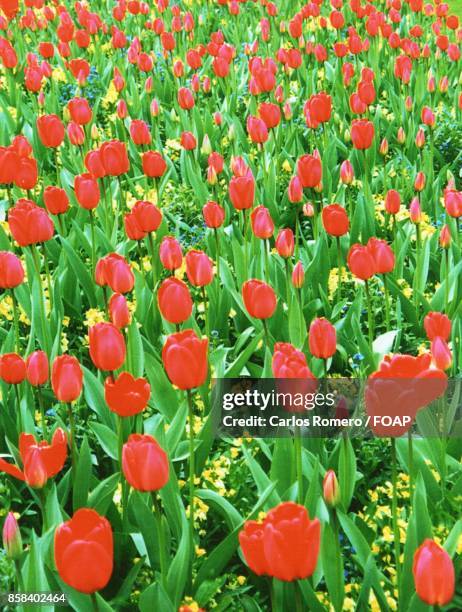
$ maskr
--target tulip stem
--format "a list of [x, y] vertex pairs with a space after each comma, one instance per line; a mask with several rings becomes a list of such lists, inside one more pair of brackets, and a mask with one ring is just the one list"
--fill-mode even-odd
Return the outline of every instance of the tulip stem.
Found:
[[204, 307], [204, 312], [205, 332], [208, 339], [210, 336], [210, 332], [209, 315], [207, 305], [207, 297], [206, 293], [205, 286], [202, 286], [201, 290], [203, 303]]
[[269, 271], [269, 259], [268, 255], [269, 245], [269, 241], [264, 239], [263, 244], [264, 256], [265, 276], [265, 280], [268, 284], [270, 282]]
[[390, 329], [390, 298], [388, 286], [387, 278], [386, 274], [383, 274], [383, 279], [385, 298], [385, 313], [386, 331], [388, 332]]
[[50, 270], [47, 255], [45, 244], [44, 242], [43, 244], [43, 257], [46, 276], [47, 282], [48, 292], [50, 307], [50, 313], [53, 309], [53, 298], [51, 278]]
[[192, 585], [193, 575], [193, 567], [195, 554], [194, 543], [194, 506], [195, 484], [195, 458], [194, 423], [194, 417], [193, 400], [191, 390], [187, 389], [188, 410], [189, 432], [189, 514], [189, 529], [191, 557], [189, 580], [189, 584]]
[[413, 436], [410, 428], [408, 431], [408, 458], [409, 480], [409, 493], [410, 503], [412, 504], [413, 495], [414, 491], [413, 490], [414, 470], [413, 443]]
[[21, 400], [19, 392], [19, 386], [18, 384], [14, 384], [15, 393], [18, 409], [18, 423], [19, 433], [24, 432], [22, 420], [21, 405]]
[[43, 436], [44, 440], [48, 440], [48, 435], [46, 423], [45, 418], [45, 413], [43, 397], [41, 387], [42, 386], [38, 385], [37, 390], [38, 397], [41, 416], [41, 423]]
[[99, 609], [97, 600], [96, 595], [96, 593], [93, 593], [89, 596], [91, 597], [92, 607], [94, 611], [94, 612], [98, 612]]
[[338, 236], [336, 237], [337, 249], [338, 271], [338, 298], [341, 299], [342, 293], [342, 252], [341, 248], [340, 237]]
[[49, 353], [49, 349], [47, 340], [46, 325], [46, 318], [44, 298], [43, 291], [43, 287], [41, 275], [40, 270], [40, 264], [38, 252], [35, 245], [31, 245], [31, 251], [39, 285], [39, 304], [41, 323], [43, 338], [43, 348], [48, 355]]
[[400, 533], [398, 521], [397, 494], [397, 467], [396, 444], [395, 438], [391, 438], [392, 471], [392, 511], [393, 533], [395, 557], [396, 577], [396, 588], [399, 589], [401, 569], [400, 566]]
[[154, 508], [158, 540], [159, 552], [160, 567], [161, 575], [161, 582], [165, 590], [167, 587], [167, 566], [166, 547], [163, 528], [162, 525], [162, 516], [161, 507], [157, 498], [155, 490], [152, 493], [152, 497]]
[[19, 327], [18, 306], [14, 291], [12, 287], [11, 292], [13, 311], [14, 325], [15, 333], [15, 341], [16, 351], [19, 355], [20, 351], [20, 342]]
[[95, 272], [96, 262], [96, 252], [95, 248], [96, 246], [95, 233], [95, 229], [93, 209], [90, 209], [89, 212], [90, 219], [91, 237], [91, 254], [92, 278]]
[[216, 245], [216, 274], [219, 281], [220, 278], [220, 243], [219, 236], [217, 228], [214, 228], [214, 233]]
[[[151, 260], [151, 264], [152, 278], [153, 288], [154, 290], [156, 278], [155, 277], [155, 247], [153, 237], [151, 232], [149, 232], [147, 238], [150, 252]], [[142, 261], [141, 264], [142, 266]]]
[[302, 444], [300, 426], [296, 425], [294, 433], [294, 446], [296, 469], [297, 478], [298, 486], [298, 499], [300, 504], [303, 505], [304, 501], [303, 490], [303, 480], [302, 457]]
[[446, 315], [448, 313], [449, 295], [449, 250], [447, 247], [445, 250], [445, 311]]
[[70, 441], [69, 439], [71, 454], [72, 483], [74, 487], [74, 484], [75, 479], [76, 459], [75, 433], [75, 421], [71, 403], [68, 403], [67, 406], [69, 422], [70, 430]]
[[14, 562], [16, 573], [17, 582], [18, 588], [18, 592], [21, 593], [25, 593], [24, 583], [23, 580], [22, 576], [21, 567], [18, 559], [15, 559]]
[[295, 608], [296, 612], [303, 612], [303, 606], [301, 590], [298, 581], [294, 581], [295, 601]]
[[370, 291], [368, 279], [365, 282], [366, 299], [367, 303], [368, 321], [368, 330], [369, 346], [372, 353], [373, 333], [373, 327], [372, 308]]

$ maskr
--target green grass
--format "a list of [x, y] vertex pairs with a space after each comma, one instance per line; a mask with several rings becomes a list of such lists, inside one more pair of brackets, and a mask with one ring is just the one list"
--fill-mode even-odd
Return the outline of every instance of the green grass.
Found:
[[450, 7], [450, 12], [458, 15], [458, 16], [462, 18], [462, 0], [448, 0], [448, 3]]

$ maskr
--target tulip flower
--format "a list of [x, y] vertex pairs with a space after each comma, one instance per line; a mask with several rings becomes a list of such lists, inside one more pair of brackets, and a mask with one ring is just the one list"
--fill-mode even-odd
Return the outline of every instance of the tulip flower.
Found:
[[134, 276], [129, 264], [127, 262], [124, 257], [116, 253], [111, 253], [99, 261], [96, 267], [96, 274], [98, 278], [97, 282], [102, 286], [108, 285], [114, 292], [124, 294], [132, 291], [134, 284]]
[[254, 202], [255, 186], [255, 181], [251, 173], [244, 176], [234, 176], [229, 183], [229, 195], [232, 205], [238, 210], [243, 210], [251, 208]]
[[162, 177], [165, 173], [167, 169], [167, 165], [164, 159], [161, 154], [155, 151], [146, 151], [142, 156], [142, 165], [143, 171], [145, 175], [151, 178], [157, 179]]
[[2, 536], [4, 549], [8, 559], [17, 560], [22, 555], [23, 547], [21, 535], [18, 523], [13, 513], [14, 512], [9, 512], [3, 525]]
[[433, 339], [431, 346], [431, 352], [435, 366], [439, 369], [444, 371], [450, 369], [452, 365], [453, 360], [452, 353], [447, 343], [444, 339], [438, 336]]
[[70, 355], [62, 355], [55, 358], [53, 363], [51, 379], [53, 391], [59, 402], [68, 403], [75, 401], [79, 396], [82, 390], [83, 382], [83, 374], [82, 369], [77, 359]]
[[45, 210], [29, 200], [21, 199], [16, 204], [8, 213], [8, 222], [11, 233], [18, 244], [22, 247], [32, 245], [50, 240], [54, 233], [54, 227], [53, 222]]
[[168, 321], [176, 325], [184, 322], [191, 316], [192, 312], [193, 304], [189, 289], [183, 281], [174, 277], [171, 277], [164, 280], [160, 285], [157, 296], [159, 309], [163, 317]]
[[276, 295], [272, 287], [262, 281], [254, 279], [245, 282], [242, 287], [242, 295], [245, 307], [250, 315], [254, 318], [265, 320], [273, 316], [277, 303]]
[[60, 118], [56, 115], [43, 115], [37, 119], [37, 129], [40, 140], [45, 147], [56, 148], [62, 144], [65, 134], [65, 128]]
[[174, 237], [171, 236], [167, 236], [163, 238], [159, 248], [159, 254], [160, 260], [165, 269], [172, 271], [181, 267], [183, 260], [182, 250], [180, 245]]
[[451, 326], [452, 328], [451, 320], [445, 314], [438, 312], [429, 312], [424, 319], [424, 327], [428, 340], [433, 341], [437, 337], [441, 337], [444, 341], [448, 340], [451, 334]]
[[13, 253], [9, 251], [0, 251], [0, 288], [5, 289], [13, 289], [21, 284], [24, 279], [24, 270], [20, 259]]
[[352, 122], [351, 131], [351, 137], [353, 144], [354, 148], [360, 150], [365, 150], [371, 147], [375, 132], [374, 128], [374, 124], [370, 121], [363, 119], [357, 119]]
[[250, 215], [252, 231], [256, 237], [264, 240], [269, 238], [273, 235], [274, 229], [274, 223], [271, 217], [269, 210], [264, 206], [260, 205], [255, 208]]
[[280, 230], [278, 234], [275, 245], [277, 250], [278, 254], [286, 260], [293, 255], [294, 251], [294, 236], [292, 230], [289, 228]]
[[106, 379], [104, 388], [105, 394], [105, 399], [111, 411], [122, 417], [126, 417], [133, 416], [142, 412], [146, 407], [150, 397], [151, 392], [151, 388], [148, 382], [143, 378], [135, 378], [128, 372], [122, 372], [115, 380], [111, 375]]
[[122, 457], [122, 466], [124, 475], [129, 484], [135, 489], [142, 492], [157, 491], [166, 485], [169, 479], [169, 464], [167, 455], [154, 438], [149, 435], [132, 434], [123, 446]]
[[186, 271], [189, 282], [196, 287], [203, 287], [211, 283], [213, 278], [213, 269], [211, 260], [204, 252], [196, 250], [192, 250], [187, 253], [185, 258], [186, 264]]
[[48, 212], [51, 214], [59, 215], [67, 212], [69, 208], [69, 199], [64, 189], [57, 187], [49, 186], [45, 188], [43, 196], [45, 206]]
[[26, 361], [26, 376], [29, 383], [33, 386], [39, 386], [43, 385], [48, 381], [49, 373], [49, 369], [48, 358], [45, 352], [38, 350], [29, 355]]
[[349, 229], [349, 219], [346, 210], [338, 204], [332, 204], [323, 208], [322, 213], [322, 221], [326, 232], [332, 236], [339, 237], [345, 235]]
[[320, 359], [326, 360], [333, 356], [337, 350], [336, 341], [336, 329], [328, 320], [322, 317], [322, 318], [314, 318], [310, 325], [308, 336], [310, 352], [316, 357]]
[[126, 353], [125, 340], [119, 329], [111, 323], [98, 323], [89, 328], [89, 352], [94, 365], [100, 370], [111, 371], [119, 369], [124, 364]]
[[130, 165], [127, 152], [126, 144], [117, 140], [111, 140], [102, 144], [100, 150], [100, 156], [102, 165], [106, 175], [117, 177], [129, 171]]
[[217, 203], [213, 201], [208, 201], [204, 206], [202, 210], [203, 215], [205, 224], [210, 228], [216, 229], [222, 226], [225, 218], [225, 212], [222, 206]]
[[80, 206], [85, 209], [90, 210], [96, 208], [100, 200], [100, 190], [96, 179], [89, 173], [86, 173], [75, 177], [74, 182], [74, 186], [76, 198]]
[[199, 339], [193, 330], [185, 330], [168, 336], [162, 351], [162, 358], [165, 369], [171, 382], [179, 388], [183, 390], [193, 389], [202, 386], [206, 380], [208, 367], [207, 361], [208, 345], [208, 339]]
[[0, 459], [0, 471], [5, 473], [27, 483], [31, 488], [42, 488], [46, 483], [50, 479], [60, 472], [63, 468], [67, 457], [67, 438], [62, 428], [57, 428], [54, 433], [50, 445], [45, 441], [38, 443], [34, 435], [31, 434], [21, 433], [19, 437], [19, 453], [23, 466], [23, 470], [1, 458]]
[[335, 508], [340, 502], [340, 491], [338, 482], [336, 474], [334, 470], [330, 469], [326, 473], [323, 480], [323, 496], [325, 501], [327, 505]]
[[314, 188], [322, 181], [322, 167], [320, 159], [312, 155], [306, 154], [299, 158], [297, 165], [297, 174], [301, 182], [303, 188]]
[[305, 507], [291, 502], [285, 502], [269, 511], [263, 522], [247, 521], [239, 535], [239, 541], [245, 559], [250, 568], [258, 575], [267, 575], [288, 582], [309, 577], [314, 573], [317, 563], [320, 546], [320, 521], [316, 518], [311, 520]]
[[113, 569], [113, 535], [111, 526], [108, 520], [98, 514], [95, 510], [88, 508], [80, 508], [69, 521], [63, 523], [56, 528], [54, 540], [54, 553], [56, 568], [60, 577], [65, 583], [81, 593], [90, 594], [102, 589], [107, 585], [111, 577]]
[[122, 329], [128, 327], [131, 321], [131, 317], [126, 298], [121, 294], [115, 293], [110, 298], [108, 306], [108, 310], [111, 321], [118, 329]]
[[23, 382], [26, 377], [26, 365], [21, 356], [15, 353], [8, 353], [0, 356], [0, 379], [9, 384], [17, 385]]
[[444, 606], [450, 603], [454, 596], [455, 588], [455, 573], [453, 563], [448, 553], [432, 539], [426, 539], [419, 547], [414, 554], [413, 567], [413, 573], [416, 591], [420, 599], [425, 603], [431, 606]]

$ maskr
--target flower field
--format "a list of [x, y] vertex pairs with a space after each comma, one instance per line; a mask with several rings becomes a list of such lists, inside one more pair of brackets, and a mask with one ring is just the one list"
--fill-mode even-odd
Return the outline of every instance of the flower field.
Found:
[[[460, 2], [409, 0], [183, 0], [66, 2], [42, 0], [0, 0], [0, 513], [4, 543], [0, 555], [0, 604], [4, 610], [45, 610], [174, 612], [223, 611], [462, 611], [462, 466], [460, 376], [462, 357], [462, 96]], [[253, 435], [246, 423], [238, 437], [216, 429], [218, 381], [238, 384], [270, 378], [276, 390], [291, 390], [290, 421], [282, 434]], [[341, 429], [313, 434], [298, 419], [310, 415], [314, 405], [297, 406], [294, 393], [310, 398], [334, 388], [333, 411]], [[354, 432], [348, 417], [364, 415], [368, 431]]]

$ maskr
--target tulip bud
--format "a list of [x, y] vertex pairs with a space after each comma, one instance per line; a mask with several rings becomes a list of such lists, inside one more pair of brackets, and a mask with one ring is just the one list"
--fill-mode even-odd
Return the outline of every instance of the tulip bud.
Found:
[[300, 261], [294, 266], [292, 274], [292, 283], [295, 288], [299, 289], [303, 286], [305, 278], [305, 274], [303, 266], [301, 262]]
[[346, 185], [350, 185], [353, 181], [354, 177], [354, 168], [349, 160], [345, 160], [341, 165], [340, 170], [340, 179], [342, 183]]
[[448, 225], [444, 225], [440, 232], [439, 241], [440, 246], [445, 249], [449, 248], [449, 247], [451, 243], [451, 234]]
[[388, 140], [385, 137], [381, 142], [380, 146], [379, 151], [382, 156], [386, 156], [388, 154], [389, 148]]
[[445, 93], [448, 91], [449, 85], [449, 81], [447, 76], [444, 76], [440, 79], [439, 84], [439, 90], [441, 93]]
[[437, 335], [432, 342], [431, 347], [431, 353], [435, 364], [438, 369], [445, 370], [449, 369], [452, 365], [452, 353], [447, 343], [444, 339]]
[[425, 144], [425, 134], [423, 129], [421, 128], [419, 128], [419, 129], [416, 136], [415, 143], [418, 148], [423, 148], [423, 147]]
[[426, 178], [425, 174], [422, 172], [418, 172], [415, 179], [414, 186], [415, 190], [421, 192], [425, 188]]
[[405, 101], [405, 105], [406, 111], [410, 112], [412, 109], [413, 102], [411, 97], [409, 96], [407, 96]]
[[21, 534], [17, 521], [12, 512], [9, 512], [5, 520], [3, 527], [3, 545], [6, 552], [6, 556], [10, 559], [17, 560], [21, 555], [23, 550]]
[[41, 489], [46, 485], [48, 478], [48, 473], [45, 465], [43, 461], [40, 449], [37, 447], [31, 449], [28, 453], [24, 463], [24, 474], [26, 483], [31, 487], [37, 489]]
[[410, 219], [412, 223], [418, 224], [420, 223], [422, 219], [422, 215], [420, 203], [417, 197], [414, 197], [410, 205]]
[[332, 507], [336, 507], [340, 501], [340, 490], [337, 478], [334, 470], [331, 469], [327, 471], [323, 480], [323, 496], [326, 504]]
[[314, 216], [314, 207], [312, 203], [311, 202], [307, 202], [309, 203], [304, 204], [303, 208], [303, 212], [304, 216], [309, 217], [311, 217], [310, 218]]
[[406, 139], [406, 135], [404, 130], [401, 126], [398, 130], [397, 135], [397, 140], [399, 144], [404, 144]]
[[203, 140], [201, 150], [201, 154], [209, 156], [212, 151], [212, 149], [209, 136], [206, 133]]

